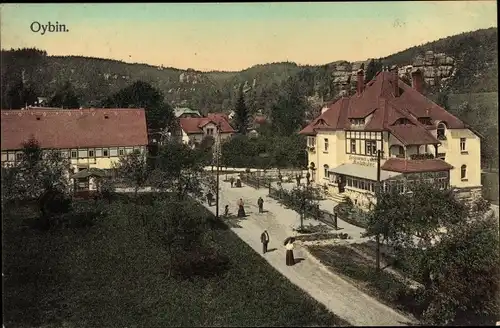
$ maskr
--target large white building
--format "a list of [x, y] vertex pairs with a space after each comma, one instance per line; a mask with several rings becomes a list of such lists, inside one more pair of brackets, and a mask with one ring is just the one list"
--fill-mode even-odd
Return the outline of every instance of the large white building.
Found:
[[[410, 182], [421, 179], [457, 189], [463, 197], [474, 197], [481, 194], [480, 138], [469, 126], [421, 94], [423, 83], [422, 73], [418, 70], [412, 72], [412, 87], [400, 80], [397, 73], [397, 68], [379, 73], [365, 85], [363, 70], [358, 71], [357, 91], [355, 95], [344, 97], [323, 109], [322, 114], [304, 128], [300, 133], [307, 136], [307, 149], [309, 168], [314, 182], [325, 187], [334, 200], [341, 201], [344, 196], [348, 196], [356, 203], [365, 207], [375, 201], [374, 194], [376, 184], [379, 180], [384, 188], [393, 185], [403, 191]], [[377, 163], [377, 153], [381, 151], [380, 168]]]
[[[120, 157], [133, 151], [138, 150], [145, 154], [148, 143], [148, 138], [145, 113], [144, 109], [117, 108], [79, 109], [35, 108], [30, 108], [23, 110], [1, 110], [1, 159], [2, 165], [15, 165], [22, 157], [23, 143], [33, 137], [37, 140], [42, 149], [59, 150], [63, 156], [69, 159], [74, 173], [85, 170], [92, 169], [110, 170]], [[90, 183], [89, 179], [83, 179], [80, 183], [88, 188]]]

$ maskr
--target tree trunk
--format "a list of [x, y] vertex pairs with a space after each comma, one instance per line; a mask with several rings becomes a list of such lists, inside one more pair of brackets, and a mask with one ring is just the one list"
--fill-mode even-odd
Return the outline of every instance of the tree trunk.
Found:
[[380, 236], [378, 233], [376, 236], [376, 268], [377, 272], [380, 272]]

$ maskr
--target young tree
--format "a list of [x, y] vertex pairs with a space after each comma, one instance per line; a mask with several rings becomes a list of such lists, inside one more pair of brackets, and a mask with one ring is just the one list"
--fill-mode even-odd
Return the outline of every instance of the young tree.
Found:
[[69, 190], [69, 172], [70, 164], [68, 160], [62, 158], [59, 152], [55, 151], [42, 150], [39, 144], [35, 138], [31, 137], [23, 145], [22, 155], [17, 165], [11, 168], [4, 169], [7, 176], [2, 178], [2, 187], [9, 191], [8, 195], [3, 194], [7, 199], [28, 200], [38, 200], [39, 209], [44, 215], [47, 197], [41, 197], [49, 193], [53, 195], [56, 193], [66, 195]]
[[171, 141], [160, 147], [159, 154], [155, 164], [155, 170], [152, 179], [152, 184], [157, 188], [161, 190], [175, 192], [179, 200], [183, 200], [189, 195], [196, 197], [202, 197], [202, 180], [204, 173], [204, 164], [202, 151], [198, 149], [193, 149], [187, 145]]
[[148, 181], [149, 175], [150, 174], [147, 163], [147, 159], [146, 154], [141, 153], [139, 150], [136, 150], [131, 153], [120, 157], [118, 163], [116, 163], [114, 168], [117, 170], [118, 176], [126, 182], [134, 187], [134, 198], [138, 199], [137, 198], [137, 194], [139, 189], [145, 186]]
[[68, 81], [61, 85], [52, 96], [48, 103], [49, 106], [54, 107], [59, 107], [68, 109], [76, 109], [80, 107], [79, 100], [78, 96], [77, 96], [71, 83]]
[[243, 89], [243, 87], [240, 87], [239, 95], [238, 98], [235, 109], [235, 116], [234, 121], [236, 126], [236, 130], [241, 134], [244, 135], [248, 132], [247, 131], [249, 124], [249, 111], [245, 103], [245, 99]]

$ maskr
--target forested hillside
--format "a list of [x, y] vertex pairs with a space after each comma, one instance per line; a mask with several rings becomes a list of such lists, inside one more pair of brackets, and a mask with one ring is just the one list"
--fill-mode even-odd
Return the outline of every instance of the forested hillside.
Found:
[[[50, 97], [66, 82], [71, 82], [82, 106], [96, 106], [110, 94], [116, 92], [137, 80], [148, 82], [163, 92], [167, 101], [174, 106], [186, 106], [203, 111], [223, 111], [231, 109], [234, 105], [239, 84], [243, 84], [247, 97], [247, 101], [251, 111], [260, 109], [267, 111], [279, 92], [281, 83], [290, 77], [297, 77], [301, 82], [305, 95], [318, 102], [331, 100], [353, 84], [352, 74], [364, 63], [366, 67], [369, 62], [359, 63], [340, 61], [319, 66], [300, 66], [289, 62], [258, 65], [239, 72], [203, 72], [139, 64], [130, 64], [113, 60], [72, 56], [63, 57], [49, 56], [43, 51], [28, 49], [2, 51], [2, 106], [7, 109], [12, 94], [24, 77], [25, 82], [37, 96]], [[444, 85], [452, 93], [496, 92], [498, 87], [497, 82], [497, 28], [492, 28], [453, 36], [423, 45], [417, 46], [375, 61], [377, 70], [383, 65], [397, 64], [401, 66], [413, 65], [429, 51], [434, 51], [436, 60], [422, 63], [424, 69], [433, 76], [436, 70], [437, 85], [432, 88], [428, 88], [431, 93]], [[445, 72], [440, 73], [439, 52], [452, 59]]]

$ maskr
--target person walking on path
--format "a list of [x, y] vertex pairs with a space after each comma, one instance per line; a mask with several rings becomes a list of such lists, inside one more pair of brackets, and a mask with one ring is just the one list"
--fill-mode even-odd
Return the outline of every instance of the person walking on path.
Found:
[[235, 180], [233, 176], [230, 178], [230, 181], [231, 187], [232, 189], [235, 181]]
[[207, 202], [210, 208], [211, 205], [212, 207], [213, 196], [212, 192], [209, 191], [206, 196], [207, 198]]
[[240, 217], [245, 217], [246, 215], [244, 208], [244, 204], [242, 199], [240, 198], [237, 204], [238, 206], [238, 212], [237, 216]]
[[259, 210], [259, 213], [263, 213], [263, 205], [264, 201], [263, 201], [262, 197], [259, 197], [258, 201], [257, 202]]
[[228, 217], [229, 213], [229, 205], [225, 205], [224, 214], [225, 217]]
[[263, 245], [263, 254], [265, 254], [267, 252], [268, 248], [268, 244], [270, 240], [269, 234], [268, 234], [267, 230], [264, 230], [260, 237]]
[[296, 238], [290, 237], [284, 241], [284, 243], [286, 250], [286, 265], [289, 266], [293, 266], [295, 263], [293, 252], [295, 239]]

